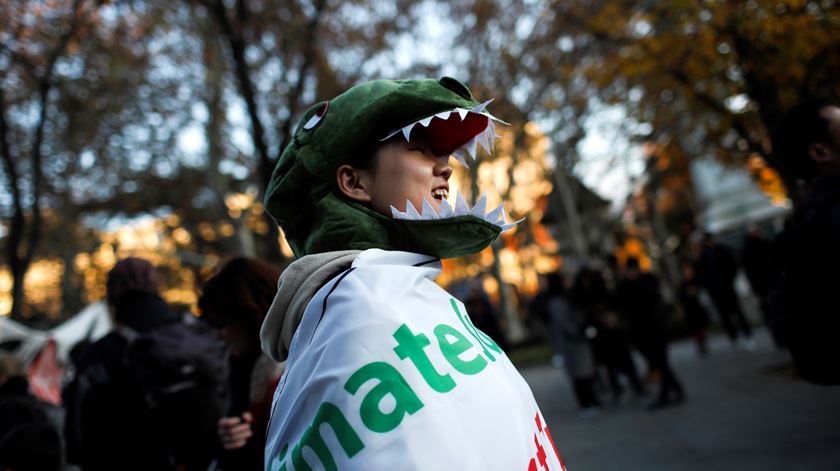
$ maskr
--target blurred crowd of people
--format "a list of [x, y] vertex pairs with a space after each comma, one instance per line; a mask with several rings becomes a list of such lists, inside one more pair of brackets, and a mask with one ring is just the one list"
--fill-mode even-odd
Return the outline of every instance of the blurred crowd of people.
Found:
[[668, 327], [668, 309], [662, 298], [658, 279], [652, 274], [642, 272], [637, 259], [630, 257], [620, 271], [616, 259], [611, 257], [602, 271], [587, 266], [579, 270], [570, 281], [559, 273], [553, 273], [544, 277], [540, 291], [531, 303], [530, 312], [545, 322], [548, 339], [564, 365], [582, 416], [587, 417], [597, 414], [601, 406], [600, 390], [606, 390], [614, 403], [623, 403], [634, 398], [644, 398], [647, 394], [647, 385], [639, 373], [633, 357], [633, 349], [639, 353], [646, 365], [646, 377], [658, 377], [659, 388], [649, 408], [658, 409], [685, 401], [685, 392], [676, 374], [671, 367], [667, 356]]
[[64, 388], [61, 408], [38, 401], [31, 393], [22, 364], [10, 354], [0, 356], [0, 452], [0, 469], [42, 471], [68, 469], [101, 470], [230, 470], [263, 469], [264, 432], [268, 423], [273, 393], [284, 366], [268, 359], [260, 350], [259, 329], [276, 292], [280, 269], [261, 260], [239, 257], [230, 260], [204, 284], [198, 304], [203, 316], [174, 312], [160, 296], [158, 275], [149, 261], [133, 257], [118, 261], [107, 277], [107, 302], [115, 329], [94, 343], [76, 345], [71, 357], [74, 363], [71, 379]]

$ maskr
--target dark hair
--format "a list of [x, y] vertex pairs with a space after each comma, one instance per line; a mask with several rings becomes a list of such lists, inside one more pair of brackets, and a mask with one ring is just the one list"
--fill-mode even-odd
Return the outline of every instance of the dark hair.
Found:
[[817, 169], [815, 164], [808, 155], [808, 149], [813, 143], [830, 140], [829, 129], [829, 121], [820, 115], [821, 111], [827, 107], [838, 106], [830, 101], [822, 99], [812, 99], [796, 105], [785, 113], [775, 128], [772, 137], [774, 153], [793, 174], [806, 180], [816, 176]]
[[378, 150], [383, 143], [376, 143], [380, 145], [371, 145], [367, 146], [361, 151], [346, 161], [344, 164], [349, 165], [354, 168], [370, 171], [375, 170], [378, 152]]
[[160, 284], [158, 275], [152, 263], [147, 260], [136, 257], [128, 257], [116, 263], [107, 275], [106, 288], [106, 295], [108, 303], [114, 305], [118, 303], [119, 298], [129, 293], [158, 293]]
[[212, 325], [219, 327], [236, 323], [244, 326], [257, 335], [263, 320], [272, 303], [277, 290], [281, 269], [273, 265], [257, 259], [242, 257], [237, 257], [230, 260], [213, 276], [205, 283], [198, 304], [204, 318]]
[[547, 285], [546, 289], [549, 294], [558, 295], [563, 295], [565, 292], [565, 280], [564, 276], [560, 273], [554, 272], [556, 273], [550, 273], [546, 275]]
[[[383, 147], [398, 141], [402, 142], [404, 138], [401, 132], [384, 141], [375, 140], [367, 145], [358, 153], [343, 163], [357, 169], [361, 169], [373, 172], [375, 170], [378, 159], [379, 150]], [[426, 136], [422, 129], [416, 129], [412, 134], [412, 138]]]
[[8, 469], [23, 470], [27, 469], [48, 470], [61, 470], [61, 439], [58, 431], [51, 423], [44, 406], [37, 402], [34, 398], [25, 396], [12, 396], [4, 399], [0, 404], [0, 469]]

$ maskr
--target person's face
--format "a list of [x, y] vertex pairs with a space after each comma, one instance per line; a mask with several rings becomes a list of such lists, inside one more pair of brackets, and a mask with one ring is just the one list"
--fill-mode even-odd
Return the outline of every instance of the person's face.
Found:
[[835, 146], [840, 146], [840, 107], [836, 106], [830, 106], [823, 109], [821, 113], [822, 116], [829, 121], [829, 133]]
[[345, 187], [350, 187], [351, 194], [342, 187], [342, 176], [340, 168], [338, 173], [339, 185], [345, 194], [358, 201], [367, 202], [374, 210], [391, 217], [391, 205], [400, 211], [406, 211], [407, 200], [421, 213], [424, 198], [430, 202], [433, 208], [437, 211], [443, 199], [447, 198], [449, 193], [449, 185], [448, 181], [452, 174], [452, 169], [448, 164], [449, 156], [439, 157], [433, 155], [428, 144], [418, 139], [412, 139], [409, 143], [398, 139], [381, 146], [377, 152], [373, 171], [355, 169], [357, 181], [348, 185], [345, 180]]
[[821, 110], [820, 115], [828, 121], [828, 137], [826, 141], [818, 143], [812, 145], [810, 150], [812, 159], [816, 161], [821, 175], [832, 175], [840, 173], [840, 107], [834, 106], [828, 106]]
[[231, 323], [223, 326], [218, 329], [218, 337], [229, 347], [231, 356], [240, 357], [254, 351], [256, 347], [256, 344], [248, 333], [244, 326], [235, 323]]

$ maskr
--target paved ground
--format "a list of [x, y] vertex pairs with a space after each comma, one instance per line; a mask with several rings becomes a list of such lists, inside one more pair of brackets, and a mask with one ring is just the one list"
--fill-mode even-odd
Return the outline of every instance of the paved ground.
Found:
[[755, 350], [749, 351], [733, 348], [723, 337], [712, 337], [710, 356], [698, 358], [691, 344], [684, 342], [671, 345], [672, 361], [688, 393], [688, 400], [681, 406], [656, 412], [647, 412], [644, 401], [606, 408], [600, 416], [585, 419], [578, 417], [571, 391], [562, 370], [547, 366], [524, 369], [522, 373], [531, 386], [549, 425], [557, 447], [571, 471], [610, 470], [679, 471], [683, 470], [794, 471], [840, 471], [840, 386], [831, 388], [813, 386], [795, 379], [790, 372], [787, 356], [774, 350], [766, 333], [758, 330]]

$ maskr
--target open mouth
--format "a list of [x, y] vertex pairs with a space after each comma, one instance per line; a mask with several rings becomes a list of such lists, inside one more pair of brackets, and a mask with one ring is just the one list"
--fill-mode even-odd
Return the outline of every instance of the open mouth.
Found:
[[448, 198], [448, 189], [444, 188], [439, 188], [432, 191], [432, 197], [435, 199], [440, 200], [444, 200]]

